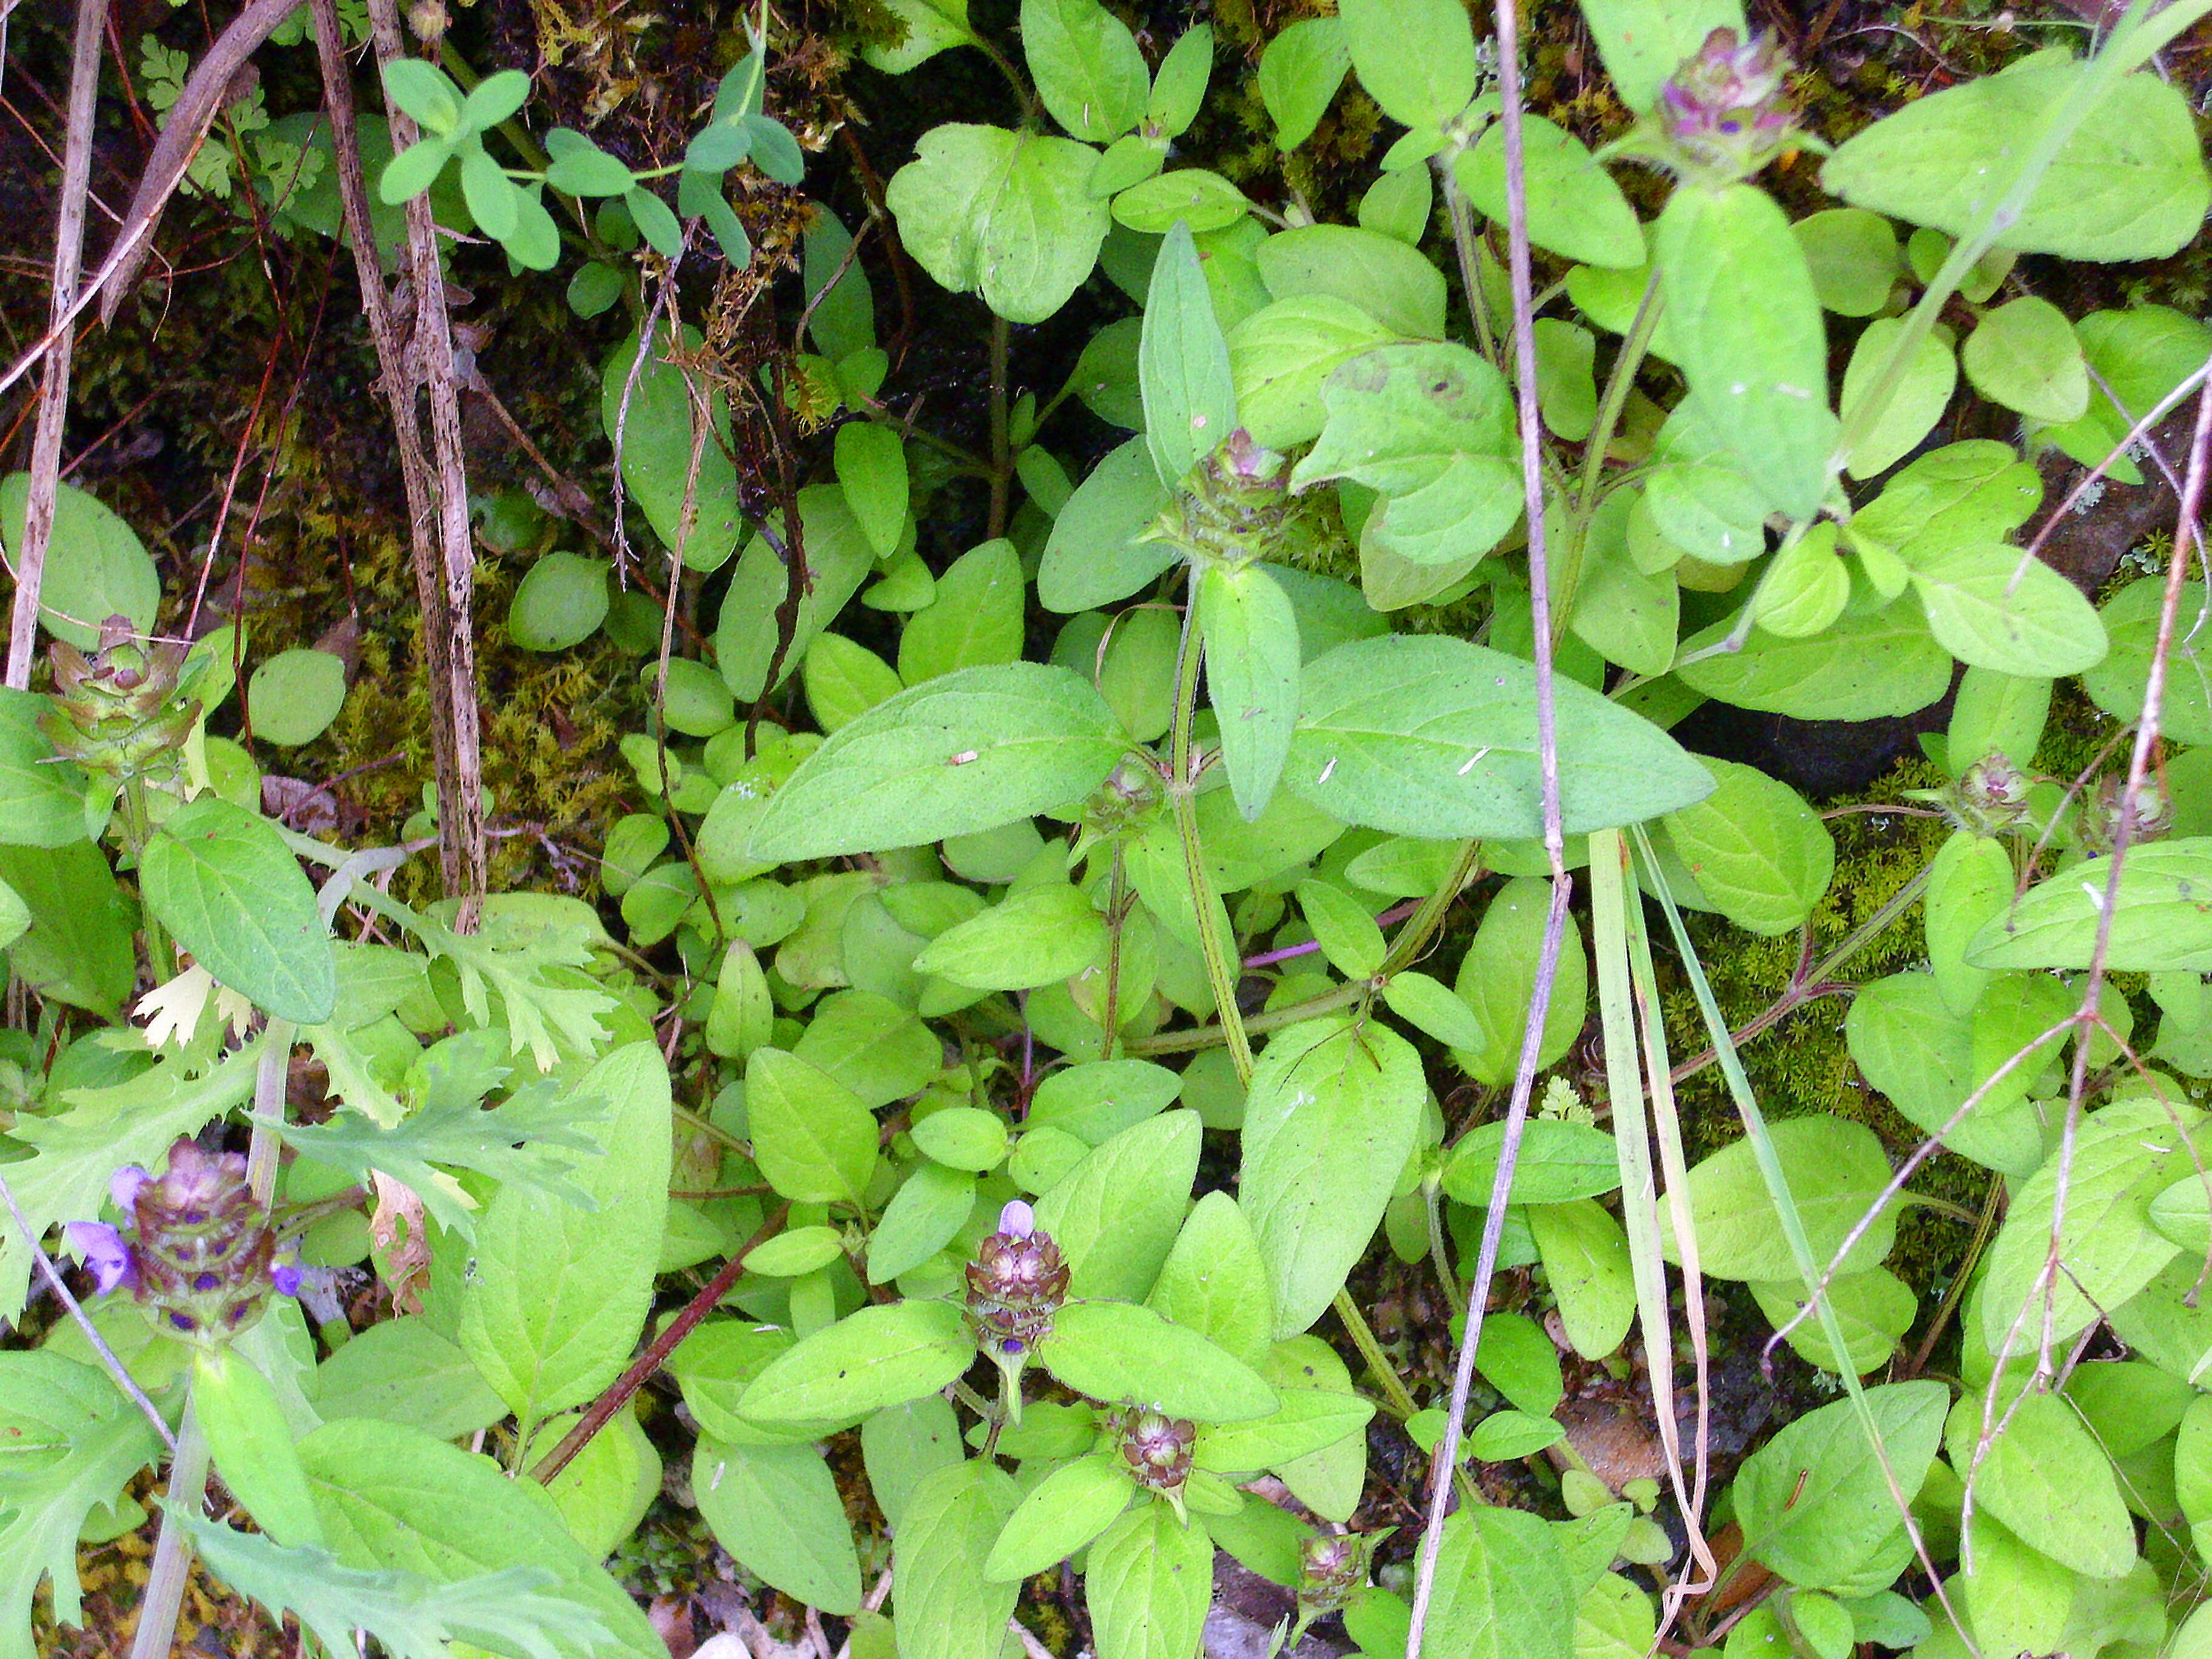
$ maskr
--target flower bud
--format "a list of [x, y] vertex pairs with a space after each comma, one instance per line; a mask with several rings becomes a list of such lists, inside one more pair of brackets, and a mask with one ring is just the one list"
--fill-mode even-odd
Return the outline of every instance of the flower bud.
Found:
[[2094, 799], [2085, 805], [2078, 820], [2078, 837], [2085, 850], [2094, 854], [2110, 853], [2118, 843], [2124, 805], [2132, 799], [2132, 820], [2128, 842], [2134, 846], [2160, 839], [2171, 831], [2175, 819], [2172, 800], [2158, 778], [2148, 776], [2130, 799], [2125, 775], [2113, 774], [2100, 780]]
[[1084, 805], [1080, 820], [1087, 834], [1107, 839], [1140, 824], [1156, 809], [1162, 794], [1159, 775], [1152, 768], [1133, 762], [1124, 762], [1096, 789]]
[[1654, 121], [1661, 144], [1679, 172], [1718, 183], [1731, 182], [1758, 171], [1784, 149], [1796, 122], [1787, 93], [1788, 58], [1771, 35], [1756, 35], [1741, 44], [1733, 28], [1714, 28], [1696, 54], [1685, 60], [1661, 89]]
[[1290, 492], [1291, 464], [1284, 455], [1258, 445], [1239, 427], [1192, 469], [1156, 522], [1152, 535], [1171, 543], [1200, 559], [1240, 565], [1267, 555], [1280, 539], [1293, 509]]
[[1296, 1589], [1302, 1608], [1311, 1606], [1316, 1617], [1340, 1608], [1364, 1584], [1367, 1573], [1368, 1541], [1358, 1534], [1320, 1534], [1307, 1537], [1300, 1546], [1299, 1577]]
[[181, 644], [140, 645], [127, 618], [114, 617], [102, 625], [100, 648], [89, 658], [65, 642], [56, 641], [50, 649], [53, 691], [38, 724], [58, 752], [89, 771], [117, 780], [145, 778], [168, 787], [182, 778], [183, 747], [199, 714], [199, 703], [179, 694], [186, 650]]
[[1139, 1484], [1156, 1492], [1178, 1492], [1191, 1472], [1197, 1426], [1190, 1419], [1172, 1419], [1156, 1410], [1130, 1407], [1109, 1414], [1108, 1427], [1115, 1436], [1119, 1455]]
[[1907, 799], [1926, 800], [1939, 806], [1961, 828], [1984, 838], [2001, 835], [2026, 823], [2031, 816], [2028, 799], [2032, 780], [2000, 752], [1994, 751], [1967, 767], [1956, 783], [1938, 790], [1910, 790], [1904, 792]]

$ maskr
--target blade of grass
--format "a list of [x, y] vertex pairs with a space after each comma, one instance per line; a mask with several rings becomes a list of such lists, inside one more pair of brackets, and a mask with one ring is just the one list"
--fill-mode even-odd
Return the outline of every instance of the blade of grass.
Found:
[[[1699, 1524], [1706, 1494], [1709, 1401], [1701, 1278], [1680, 1170], [1680, 1142], [1658, 1006], [1638, 900], [1632, 904], [1627, 845], [1617, 829], [1590, 836], [1592, 932], [1609, 1097], [1623, 1196], [1623, 1213], [1655, 1417], [1670, 1481], [1689, 1537], [1692, 1564], [1705, 1575], [1702, 1583], [1692, 1583], [1690, 1569], [1667, 1590], [1662, 1633], [1687, 1597], [1712, 1585], [1719, 1571]], [[1686, 1315], [1695, 1356], [1698, 1422], [1693, 1449], [1695, 1476], [1686, 1480], [1674, 1391], [1674, 1341], [1659, 1221], [1660, 1191], [1650, 1152], [1655, 1115], [1662, 1141], [1673, 1153], [1666, 1189], [1680, 1241]], [[1638, 1029], [1653, 1091], [1648, 1113], [1638, 1042]]]
[[[1840, 1358], [1849, 1352], [1840, 1321], [1820, 1285], [1821, 1274], [1760, 1108], [1683, 921], [1645, 832], [1639, 827], [1632, 831], [1642, 872], [1663, 909], [1678, 950], [1682, 970], [1689, 980], [1770, 1200], [1774, 1207], [1794, 1263], [1833, 1354]], [[1845, 1364], [1841, 1378], [1917, 1558], [1935, 1588], [1936, 1595], [1959, 1628], [1967, 1650], [1979, 1659], [1979, 1650], [1964, 1633], [1966, 1626], [1952, 1604], [1911, 1510], [1911, 1495], [1903, 1492], [1859, 1378]]]

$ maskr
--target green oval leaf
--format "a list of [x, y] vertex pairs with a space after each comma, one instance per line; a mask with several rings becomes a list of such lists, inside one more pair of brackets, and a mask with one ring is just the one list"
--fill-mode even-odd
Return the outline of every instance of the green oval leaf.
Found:
[[[1543, 835], [1535, 727], [1534, 669], [1528, 661], [1454, 639], [1399, 635], [1347, 643], [1305, 665], [1302, 711], [1285, 778], [1291, 791], [1339, 819], [1408, 836], [1535, 839]], [[1561, 804], [1569, 835], [1653, 817], [1703, 799], [1713, 787], [1711, 775], [1659, 727], [1577, 684], [1562, 679], [1555, 687]]]
[[1095, 0], [1023, 0], [1020, 16], [1023, 55], [1048, 112], [1073, 138], [1107, 143], [1133, 128], [1142, 113], [1152, 78], [1130, 28]]
[[848, 1617], [859, 1610], [861, 1597], [860, 1571], [850, 1528], [835, 1479], [819, 1451], [805, 1445], [767, 1446], [726, 1444], [702, 1437], [693, 1455], [691, 1486], [702, 1516], [733, 1559], [776, 1589], [824, 1613]]
[[1358, 1028], [1316, 1023], [1293, 1029], [1272, 1039], [1254, 1073], [1245, 1107], [1239, 1193], [1273, 1284], [1277, 1337], [1304, 1332], [1321, 1316], [1371, 1239], [1417, 1135], [1426, 1091], [1419, 1057], [1407, 1040], [1380, 1024]]
[[1086, 1455], [1054, 1470], [1031, 1490], [994, 1540], [981, 1571], [986, 1580], [1016, 1582], [1054, 1567], [1097, 1538], [1127, 1508], [1137, 1486], [1129, 1473], [1103, 1455]]
[[[1821, 169], [1823, 187], [1850, 203], [1962, 237], [1977, 233], [2035, 152], [2049, 123], [2100, 74], [2095, 62], [2041, 53], [1999, 74], [1984, 76], [1910, 103], [1841, 145]], [[2100, 261], [2164, 258], [2197, 234], [2212, 193], [2186, 98], [2153, 75], [2139, 73], [2121, 77], [2073, 112], [2079, 122], [2001, 238], [2007, 249]]]
[[2063, 424], [2081, 418], [2088, 409], [2089, 383], [2081, 343], [2065, 314], [2047, 301], [2025, 295], [1985, 313], [1966, 340], [1960, 353], [1962, 365], [1972, 386], [1985, 397], [2039, 422]]
[[923, 134], [914, 160], [893, 176], [886, 194], [905, 247], [940, 284], [955, 291], [978, 292], [994, 312], [1014, 323], [1039, 323], [1057, 311], [1091, 272], [1109, 224], [1107, 204], [1091, 197], [1088, 187], [1097, 152], [1073, 140], [981, 125], [946, 123]]
[[1193, 238], [1195, 224], [1182, 215], [1168, 222], [1166, 238], [1154, 260], [1139, 348], [1139, 374], [1148, 445], [1163, 485], [1174, 488], [1195, 463], [1223, 443], [1237, 423], [1237, 397], [1227, 348]]
[[1218, 721], [1223, 758], [1237, 808], [1248, 822], [1257, 820], [1272, 797], [1289, 750], [1297, 706], [1301, 653], [1296, 617], [1288, 597], [1261, 566], [1248, 565], [1234, 569], [1217, 564], [1207, 567], [1199, 580], [1197, 623], [1203, 641], [1209, 700]]
[[[1630, 269], [1642, 266], [1648, 258], [1642, 228], [1620, 187], [1579, 140], [1551, 121], [1530, 114], [1522, 122], [1528, 235], [1535, 244], [1571, 260], [1605, 268]], [[1503, 224], [1507, 217], [1503, 125], [1493, 125], [1454, 163], [1458, 179], [1474, 205], [1491, 219]]]
[[804, 760], [769, 804], [752, 832], [749, 851], [757, 860], [784, 861], [914, 845], [987, 830], [1080, 799], [1105, 779], [1121, 757], [1122, 745], [1112, 713], [1089, 680], [1066, 669], [1027, 662], [968, 668], [908, 689], [840, 729]]
[[1657, 222], [1657, 249], [1671, 335], [1695, 407], [1774, 507], [1798, 521], [1812, 519], [1828, 488], [1838, 424], [1827, 404], [1826, 348], [1820, 305], [1803, 250], [1774, 200], [1751, 185], [1739, 185], [1716, 191], [1693, 185], [1675, 191]]
[[[131, 526], [94, 497], [67, 483], [58, 485], [40, 599], [40, 621], [50, 634], [88, 653], [98, 648], [100, 627], [111, 615], [125, 615], [138, 635], [151, 633], [160, 603], [161, 582], [151, 558]], [[29, 475], [16, 472], [0, 481], [0, 532], [14, 569], [23, 545]]]
[[741, 1414], [766, 1422], [848, 1419], [935, 1393], [958, 1377], [976, 1357], [960, 1310], [945, 1302], [903, 1301], [886, 1305], [868, 1306], [815, 1334], [773, 1360], [753, 1381], [738, 1403]]

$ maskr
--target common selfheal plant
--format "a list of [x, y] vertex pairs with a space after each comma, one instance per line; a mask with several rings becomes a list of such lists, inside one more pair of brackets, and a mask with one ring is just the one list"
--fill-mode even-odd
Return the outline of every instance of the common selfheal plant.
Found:
[[127, 1289], [163, 1331], [203, 1347], [220, 1347], [253, 1326], [265, 1311], [270, 1291], [296, 1296], [303, 1273], [298, 1263], [276, 1261], [276, 1238], [265, 1211], [247, 1188], [245, 1158], [235, 1153], [208, 1153], [190, 1138], [180, 1138], [171, 1148], [167, 1171], [158, 1178], [138, 1166], [127, 1166], [112, 1177], [111, 1190], [116, 1204], [131, 1220], [128, 1229], [96, 1222], [70, 1223], [64, 1230], [67, 1248], [82, 1261], [102, 1293]]

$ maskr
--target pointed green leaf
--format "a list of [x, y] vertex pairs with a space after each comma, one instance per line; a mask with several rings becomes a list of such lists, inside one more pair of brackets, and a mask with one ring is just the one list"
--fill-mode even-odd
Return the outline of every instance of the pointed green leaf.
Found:
[[1575, 1593], [1559, 1535], [1547, 1522], [1525, 1511], [1489, 1507], [1463, 1508], [1447, 1521], [1437, 1553], [1437, 1591], [1421, 1651], [1424, 1659], [1567, 1659], [1575, 1650]]
[[959, 1376], [975, 1359], [975, 1349], [959, 1309], [945, 1302], [903, 1301], [866, 1307], [816, 1333], [773, 1360], [752, 1382], [738, 1403], [743, 1415], [770, 1423], [857, 1419], [872, 1412], [935, 1393]]
[[1960, 236], [1975, 234], [2030, 160], [2051, 119], [2067, 113], [2079, 120], [2016, 218], [2002, 229], [2007, 249], [2075, 258], [2115, 260], [2163, 258], [2196, 235], [2212, 194], [2186, 98], [2150, 73], [2124, 75], [2089, 103], [2073, 105], [2100, 73], [2094, 62], [2042, 52], [2010, 68], [1914, 100], [1840, 146], [1821, 169], [1822, 185], [1852, 204]]
[[1019, 1492], [1012, 1477], [988, 1460], [964, 1460], [927, 1476], [909, 1499], [894, 1543], [899, 1659], [974, 1659], [974, 1656], [997, 1652], [1021, 1589], [1018, 1583], [988, 1581], [981, 1571], [994, 1541], [1018, 1503]]
[[[1642, 266], [1648, 258], [1642, 228], [1620, 189], [1579, 139], [1549, 120], [1530, 114], [1522, 123], [1529, 240], [1551, 252], [1579, 263], [1607, 268], [1630, 269]], [[1472, 204], [1487, 217], [1502, 224], [1507, 217], [1503, 126], [1494, 124], [1454, 163], [1458, 179]]]
[[2064, 313], [2045, 299], [2023, 295], [1984, 315], [1965, 343], [1960, 354], [1962, 365], [1973, 386], [1988, 398], [2040, 422], [2063, 423], [2079, 419], [2088, 410], [2089, 386], [2081, 346]]
[[1246, 821], [1256, 820], [1269, 801], [1287, 754], [1297, 712], [1300, 655], [1296, 618], [1286, 594], [1262, 567], [1212, 565], [1201, 574], [1197, 599], [1199, 630], [1203, 637], [1209, 699], [1218, 720], [1224, 760], [1237, 803]]
[[1165, 1502], [1153, 1500], [1128, 1510], [1092, 1547], [1085, 1577], [1085, 1598], [1099, 1659], [1185, 1659], [1198, 1648], [1212, 1595], [1213, 1546], [1204, 1527], [1185, 1523]]
[[544, 1568], [554, 1581], [540, 1593], [581, 1606], [609, 1633], [585, 1650], [599, 1658], [654, 1659], [665, 1650], [643, 1613], [610, 1574], [569, 1535], [554, 1508], [508, 1477], [492, 1460], [394, 1424], [351, 1418], [327, 1422], [301, 1441], [298, 1448], [331, 1552], [348, 1568], [418, 1572], [441, 1585], [513, 1567]]
[[769, 802], [752, 833], [750, 851], [755, 858], [781, 861], [913, 845], [992, 829], [1047, 809], [1073, 805], [1104, 780], [1121, 757], [1122, 745], [1112, 713], [1088, 679], [1065, 669], [1036, 664], [1012, 663], [961, 670], [908, 690], [840, 729], [805, 760]]
[[1835, 865], [1835, 844], [1824, 823], [1790, 787], [1737, 763], [1709, 759], [1703, 763], [1719, 785], [1706, 799], [1668, 815], [1664, 821], [1669, 839], [1710, 906], [1748, 931], [1772, 937], [1791, 932], [1805, 922], [1828, 889]]
[[1305, 1330], [1319, 1318], [1371, 1239], [1418, 1133], [1426, 1091], [1419, 1057], [1407, 1040], [1380, 1024], [1358, 1028], [1315, 1022], [1274, 1036], [1255, 1071], [1246, 1103], [1239, 1193], [1273, 1284], [1276, 1335], [1288, 1336]]
[[1278, 149], [1287, 151], [1305, 142], [1311, 135], [1333, 100], [1352, 61], [1340, 21], [1332, 15], [1296, 21], [1269, 41], [1262, 53], [1256, 79], [1261, 97], [1276, 127]]
[[981, 1570], [985, 1579], [1013, 1583], [1052, 1568], [1092, 1541], [1127, 1509], [1137, 1486], [1128, 1471], [1104, 1455], [1085, 1455], [1054, 1470], [1031, 1489], [994, 1541]]
[[746, 1102], [755, 1157], [763, 1176], [779, 1194], [795, 1201], [860, 1204], [878, 1158], [877, 1122], [856, 1094], [818, 1067], [785, 1050], [763, 1047], [752, 1053], [746, 1069]]
[[1146, 418], [1146, 437], [1160, 482], [1175, 487], [1195, 463], [1215, 449], [1237, 425], [1236, 392], [1226, 345], [1188, 225], [1178, 222], [1170, 228], [1153, 264], [1139, 347], [1139, 368]]
[[319, 1024], [330, 1017], [337, 994], [335, 958], [312, 886], [270, 823], [210, 794], [187, 804], [167, 818], [144, 852], [140, 876], [147, 904], [179, 943], [222, 982], [254, 1001], [272, 1015], [305, 1024]]
[[819, 1451], [805, 1445], [765, 1446], [725, 1444], [702, 1437], [693, 1455], [690, 1485], [700, 1510], [720, 1545], [738, 1564], [797, 1601], [825, 1613], [848, 1618], [860, 1607], [861, 1590], [853, 1537], [836, 1480]]
[[[1284, 780], [1291, 792], [1340, 819], [1408, 836], [1536, 839], [1543, 834], [1536, 752], [1534, 668], [1522, 659], [1440, 636], [1393, 635], [1344, 645], [1307, 664], [1303, 675], [1303, 710]], [[1713, 787], [1711, 775], [1659, 728], [1578, 684], [1563, 680], [1555, 687], [1562, 805], [1568, 834], [1655, 817], [1702, 799]]]
[[1932, 556], [1911, 560], [1912, 581], [1919, 592], [1935, 638], [1954, 654], [1972, 665], [2019, 676], [2053, 678], [2080, 672], [2101, 662], [2108, 649], [2104, 622], [2073, 583], [2036, 557], [2003, 544], [1979, 544], [1948, 548]]
[[904, 450], [898, 434], [888, 427], [864, 421], [849, 421], [838, 428], [835, 441], [835, 464], [838, 482], [854, 516], [878, 558], [887, 558], [896, 550], [907, 521], [910, 484]]
[[1039, 94], [1054, 119], [1074, 138], [1107, 143], [1131, 129], [1142, 113], [1152, 78], [1129, 27], [1095, 0], [1022, 0], [1020, 21], [1024, 55]]
[[[1808, 1588], [1847, 1582], [1900, 1526], [1887, 1476], [1852, 1401], [1839, 1400], [1796, 1419], [1745, 1463], [1737, 1480], [1737, 1505], [1747, 1554]], [[1919, 1492], [1938, 1447], [1949, 1396], [1942, 1384], [1923, 1380], [1866, 1389], [1866, 1407], [1881, 1435], [1882, 1456], [1907, 1501]]]
[[1024, 638], [1024, 580], [1019, 558], [1011, 541], [998, 538], [965, 552], [937, 578], [932, 601], [909, 617], [902, 631], [896, 664], [901, 680], [909, 687], [964, 669], [1012, 663], [1020, 657]]
[[1036, 1357], [1059, 1380], [1076, 1391], [1107, 1402], [1129, 1401], [1176, 1416], [1212, 1422], [1233, 1422], [1263, 1417], [1277, 1409], [1277, 1397], [1257, 1371], [1194, 1331], [1173, 1322], [1150, 1308], [1116, 1301], [1071, 1302], [1056, 1315], [1052, 1333], [1037, 1344]]
[[1774, 507], [1796, 520], [1811, 520], [1826, 490], [1838, 424], [1827, 404], [1826, 350], [1820, 305], [1804, 253], [1774, 200], [1751, 185], [1735, 185], [1717, 191], [1693, 186], [1675, 191], [1657, 222], [1657, 251], [1672, 334], [1694, 405]]
[[1389, 117], [1407, 126], [1425, 131], [1458, 114], [1475, 95], [1477, 67], [1472, 30], [1464, 10], [1455, 0], [1340, 0], [1338, 14], [1344, 40], [1363, 87]]
[[659, 1239], [665, 1225], [671, 1158], [672, 1088], [665, 1063], [653, 1043], [639, 1042], [614, 1050], [575, 1082], [577, 1098], [603, 1097], [611, 1109], [595, 1128], [605, 1155], [579, 1160], [562, 1192], [513, 1182], [501, 1188], [476, 1224], [476, 1275], [462, 1293], [459, 1341], [485, 1378], [517, 1414], [538, 1418], [583, 1402], [615, 1377], [629, 1358], [650, 1308], [654, 1259], [635, 1242]]

